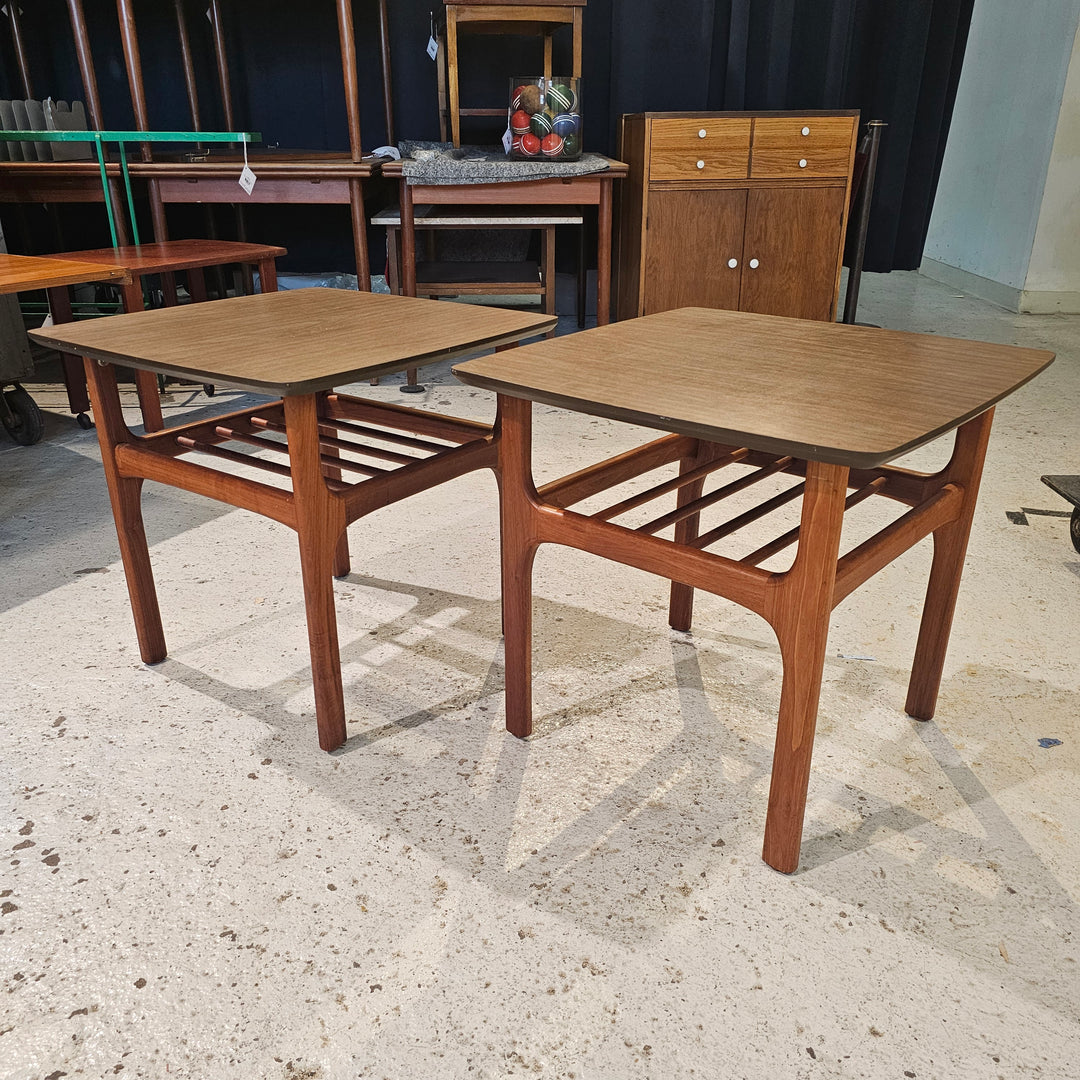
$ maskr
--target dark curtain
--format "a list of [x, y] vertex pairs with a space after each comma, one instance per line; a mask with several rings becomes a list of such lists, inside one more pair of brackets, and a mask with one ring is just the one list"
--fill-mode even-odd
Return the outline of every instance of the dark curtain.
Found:
[[[587, 146], [614, 155], [617, 116], [626, 112], [669, 110], [860, 109], [863, 118], [888, 122], [883, 139], [866, 256], [867, 270], [912, 269], [920, 260], [944, 148], [974, 0], [588, 0], [584, 16], [583, 108]], [[266, 143], [314, 149], [344, 149], [347, 144], [334, 0], [224, 0], [238, 125], [262, 132]], [[396, 138], [438, 138], [435, 66], [425, 53], [433, 8], [441, 13], [439, 0], [389, 0]], [[172, 8], [165, 0], [137, 0], [136, 13], [152, 125], [163, 130], [189, 127]], [[23, 20], [37, 96], [80, 97], [81, 93], [65, 0], [37, 0], [24, 6]], [[511, 76], [538, 70], [539, 45], [534, 39], [473, 36], [461, 39], [462, 103], [501, 104]], [[133, 124], [119, 44], [115, 0], [84, 0], [92, 35], [106, 123], [117, 128]], [[368, 149], [385, 142], [375, 0], [354, 0], [364, 144]], [[349, 263], [348, 230], [335, 209], [274, 208], [291, 249], [313, 245], [323, 266], [338, 252], [341, 265]], [[197, 60], [204, 126], [222, 126], [203, 2], [186, 0]], [[8, 27], [0, 27], [0, 97], [21, 96]], [[555, 65], [569, 71], [569, 31], [557, 34]], [[494, 142], [502, 131], [475, 125], [468, 130], [468, 141]]]

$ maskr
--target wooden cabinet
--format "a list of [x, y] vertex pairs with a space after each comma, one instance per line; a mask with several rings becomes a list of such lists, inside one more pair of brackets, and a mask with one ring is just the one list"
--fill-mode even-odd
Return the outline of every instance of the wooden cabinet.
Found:
[[684, 306], [716, 307], [821, 320], [835, 319], [859, 113], [738, 113], [636, 114], [622, 117], [619, 155], [631, 168], [618, 194], [616, 250], [616, 315], [623, 319]]

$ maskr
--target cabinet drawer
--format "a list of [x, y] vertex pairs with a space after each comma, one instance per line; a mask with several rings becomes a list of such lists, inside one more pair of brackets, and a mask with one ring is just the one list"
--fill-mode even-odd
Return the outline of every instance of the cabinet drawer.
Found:
[[653, 119], [651, 126], [651, 144], [649, 154], [649, 180], [742, 179], [747, 178], [752, 120], [748, 118]]
[[788, 178], [812, 176], [847, 176], [855, 117], [767, 117], [755, 119], [754, 125], [750, 177], [755, 178]]

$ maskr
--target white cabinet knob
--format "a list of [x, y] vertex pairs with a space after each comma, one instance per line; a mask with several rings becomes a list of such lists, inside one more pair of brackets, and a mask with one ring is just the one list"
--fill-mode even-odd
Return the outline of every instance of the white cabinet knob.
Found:
[[810, 128], [807, 126], [803, 126], [800, 133], [804, 136], [808, 136], [810, 132]]
[[702, 160], [697, 160], [696, 166], [699, 170], [704, 169], [706, 163]]
[[799, 163], [799, 167], [802, 168], [806, 168], [807, 166], [807, 160], [805, 159], [800, 159]]
[[729, 268], [736, 268], [738, 265], [738, 260], [735, 258], [730, 258], [727, 264]]
[[707, 133], [705, 128], [699, 129], [698, 136], [700, 138], [705, 138]]
[[759, 266], [759, 260], [756, 258], [754, 258], [749, 261], [750, 268], [755, 269]]

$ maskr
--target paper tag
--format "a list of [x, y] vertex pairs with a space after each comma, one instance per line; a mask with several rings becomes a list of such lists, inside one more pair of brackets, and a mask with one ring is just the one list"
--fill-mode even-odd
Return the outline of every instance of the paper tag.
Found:
[[45, 318], [39, 329], [43, 329], [54, 326], [54, 322], [52, 314], [50, 312]]
[[429, 39], [426, 50], [428, 55], [433, 61], [436, 60], [438, 51], [438, 43], [434, 36], [429, 36]]
[[250, 195], [257, 180], [256, 174], [246, 164], [239, 177], [238, 183], [247, 194]]
[[502, 143], [505, 153], [509, 155], [512, 149], [513, 137], [509, 126], [505, 131], [502, 137]]

